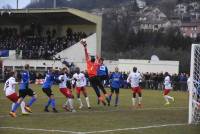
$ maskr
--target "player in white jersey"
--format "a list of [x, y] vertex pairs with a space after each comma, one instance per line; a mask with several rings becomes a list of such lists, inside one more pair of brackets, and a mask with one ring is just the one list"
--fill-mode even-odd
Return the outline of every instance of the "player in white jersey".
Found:
[[142, 94], [141, 89], [139, 84], [142, 78], [140, 73], [138, 71], [137, 73], [137, 68], [135, 67], [133, 67], [133, 72], [130, 73], [127, 79], [127, 82], [131, 84], [132, 91], [133, 95], [132, 102], [133, 107], [135, 107], [136, 99], [137, 96], [136, 96], [138, 93], [138, 107], [141, 108], [142, 103], [141, 105], [142, 99]]
[[91, 109], [88, 96], [86, 90], [85, 85], [86, 87], [86, 78], [84, 74], [80, 72], [80, 68], [77, 67], [76, 69], [76, 73], [74, 74], [72, 79], [75, 80], [76, 86], [76, 91], [78, 100], [80, 104], [79, 108], [81, 109], [83, 106], [83, 104], [80, 97], [80, 93], [82, 92], [86, 100], [87, 106], [90, 110], [90, 107]]
[[65, 104], [63, 106], [64, 109], [68, 110], [68, 107], [70, 108], [69, 110], [72, 112], [76, 112], [73, 105], [73, 101], [74, 97], [70, 89], [67, 88], [67, 82], [69, 79], [66, 74], [67, 72], [67, 68], [63, 68], [61, 73], [62, 73], [58, 78], [60, 82], [59, 85], [60, 92], [67, 98], [67, 100]]
[[172, 89], [172, 85], [170, 75], [169, 76], [168, 72], [165, 72], [164, 87], [164, 91], [163, 95], [166, 102], [165, 105], [169, 105], [170, 103], [169, 104], [169, 100], [170, 98], [173, 102], [174, 101], [174, 97], [172, 97], [168, 95]]
[[[11, 108], [12, 110], [15, 104], [18, 100], [18, 95], [15, 90], [15, 86], [19, 83], [17, 81], [16, 83], [15, 77], [15, 73], [11, 71], [9, 74], [10, 76], [10, 78], [6, 80], [4, 87], [5, 94], [7, 98], [13, 102], [12, 104], [12, 108]], [[23, 100], [20, 105], [21, 106], [21, 110], [23, 115], [28, 114], [28, 113], [25, 109], [25, 103]]]

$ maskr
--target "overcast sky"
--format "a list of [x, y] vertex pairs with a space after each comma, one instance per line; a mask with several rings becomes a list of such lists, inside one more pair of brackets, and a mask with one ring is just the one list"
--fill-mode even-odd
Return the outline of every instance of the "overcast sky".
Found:
[[[12, 8], [16, 9], [17, 5], [16, 7], [17, 3], [16, 5], [17, 1], [18, 0], [7, 0], [0, 0], [0, 8], [1, 8], [6, 5], [9, 4]], [[19, 1], [19, 8], [23, 8], [30, 3], [30, 0], [19, 0], [18, 1]]]

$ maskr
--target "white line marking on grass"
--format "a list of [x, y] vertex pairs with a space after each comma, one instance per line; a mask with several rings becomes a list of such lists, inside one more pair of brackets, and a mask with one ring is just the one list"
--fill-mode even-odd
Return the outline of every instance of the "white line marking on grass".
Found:
[[[37, 115], [59, 115], [74, 114], [89, 113], [100, 113], [115, 112], [127, 112], [140, 111], [144, 111], [159, 110], [176, 110], [187, 109], [187, 107], [172, 107], [160, 108], [156, 107], [158, 108], [150, 108], [134, 109], [130, 109], [122, 110], [124, 109], [109, 110], [104, 109], [105, 111], [98, 110], [84, 111], [79, 111], [75, 113], [69, 112], [60, 112], [55, 114], [55, 113], [38, 112], [31, 114], [30, 115], [30, 116], [34, 115], [32, 116]], [[0, 119], [1, 118], [9, 117], [9, 115], [0, 115]], [[21, 116], [20, 113], [19, 115]]]
[[19, 130], [32, 131], [36, 131], [49, 132], [54, 132], [65, 133], [78, 134], [84, 134], [81, 132], [70, 131], [62, 130], [55, 130], [51, 129], [53, 130], [49, 129], [43, 129], [29, 128], [28, 128], [14, 127], [0, 127], [0, 129], [10, 129]]
[[29, 128], [13, 127], [0, 127], [0, 129], [9, 129], [18, 130], [33, 131], [49, 132], [67, 133], [76, 134], [85, 134], [100, 133], [113, 132], [120, 131], [135, 130], [147, 129], [152, 128], [170, 127], [187, 125], [188, 124], [182, 123], [180, 124], [167, 124], [159, 125], [145, 126], [141, 127], [127, 128], [116, 129], [108, 130], [93, 131], [87, 132], [77, 132], [73, 131], [61, 130], [56, 130], [52, 129], [52, 130], [47, 129], [43, 129]]
[[85, 132], [85, 134], [100, 133], [113, 132], [120, 131], [135, 130], [147, 129], [151, 128], [155, 128], [168, 127], [175, 126], [179, 126], [188, 125], [183, 123], [181, 124], [168, 124], [158, 125], [146, 126], [142, 127], [128, 128], [116, 129], [108, 130], [94, 131], [89, 132]]

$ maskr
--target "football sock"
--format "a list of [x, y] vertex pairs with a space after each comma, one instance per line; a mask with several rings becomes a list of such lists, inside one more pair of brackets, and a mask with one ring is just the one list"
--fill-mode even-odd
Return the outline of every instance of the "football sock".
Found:
[[136, 100], [136, 98], [132, 98], [132, 105], [135, 106]]
[[118, 98], [120, 97], [116, 96], [115, 101], [115, 105], [118, 105], [118, 101], [119, 99]]
[[142, 97], [139, 97], [138, 105], [139, 103], [140, 105], [142, 101]]
[[49, 107], [49, 106], [51, 103], [51, 99], [48, 99], [48, 101], [46, 105], [45, 106], [45, 107]]
[[166, 96], [167, 98], [173, 100], [173, 97], [169, 96]]
[[83, 104], [80, 97], [79, 99], [78, 97], [78, 100], [80, 104], [80, 106], [83, 106]]
[[25, 107], [25, 103], [26, 102], [22, 101], [21, 104], [20, 103], [22, 113], [25, 113], [26, 112]]
[[29, 107], [33, 105], [32, 104], [36, 101], [36, 98], [34, 97], [32, 97], [29, 102], [27, 106]]
[[168, 103], [169, 101], [167, 96], [165, 95], [164, 97], [166, 102]]
[[110, 94], [109, 99], [111, 102], [112, 98], [112, 94]]
[[68, 99], [69, 103], [70, 109], [74, 109], [73, 104], [73, 99], [70, 98]]
[[84, 98], [86, 99], [87, 106], [90, 107], [89, 97]]
[[13, 106], [12, 112], [16, 112], [17, 108], [19, 107], [20, 103], [16, 102], [18, 103], [15, 103], [14, 108]]
[[55, 105], [55, 99], [51, 99], [51, 104], [52, 108], [55, 108], [56, 103]]

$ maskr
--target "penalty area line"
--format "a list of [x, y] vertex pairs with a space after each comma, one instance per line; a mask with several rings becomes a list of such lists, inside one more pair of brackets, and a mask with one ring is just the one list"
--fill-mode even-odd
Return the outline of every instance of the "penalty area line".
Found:
[[66, 133], [75, 134], [86, 134], [101, 133], [114, 132], [121, 131], [136, 130], [148, 129], [153, 128], [171, 127], [178, 126], [183, 126], [188, 124], [185, 123], [182, 123], [178, 124], [169, 124], [157, 125], [145, 126], [141, 127], [125, 128], [118, 129], [102, 130], [97, 131], [83, 132], [77, 132], [73, 131], [61, 130], [42, 129], [30, 128], [12, 127], [0, 127], [0, 129], [10, 129], [17, 130], [32, 131], [50, 132]]
[[56, 132], [63, 133], [78, 134], [84, 134], [81, 132], [69, 131], [63, 130], [59, 130], [47, 129], [43, 129], [29, 128], [15, 127], [0, 127], [0, 129], [9, 129], [18, 130], [33, 131], [49, 132]]
[[179, 126], [188, 125], [185, 123], [182, 123], [178, 124], [168, 124], [158, 125], [146, 126], [140, 127], [126, 128], [117, 129], [105, 130], [96, 131], [86, 132], [84, 133], [86, 134], [101, 133], [114, 132], [121, 131], [136, 130], [147, 129], [154, 128], [169, 127]]

